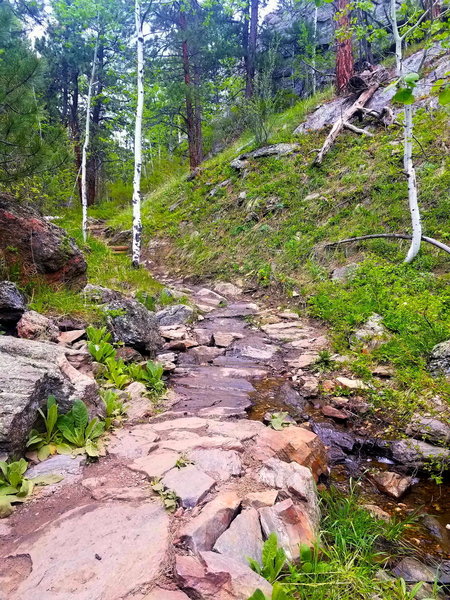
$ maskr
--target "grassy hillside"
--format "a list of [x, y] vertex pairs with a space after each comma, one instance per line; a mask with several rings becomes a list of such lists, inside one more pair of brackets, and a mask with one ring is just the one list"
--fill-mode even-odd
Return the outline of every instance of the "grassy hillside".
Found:
[[[268, 295], [277, 290], [286, 299], [286, 303], [304, 313], [321, 318], [331, 325], [336, 349], [347, 354], [350, 333], [373, 312], [381, 314], [392, 338], [373, 354], [354, 352], [352, 369], [369, 378], [372, 362], [392, 361], [397, 369], [397, 388], [382, 396], [382, 405], [392, 404], [409, 413], [422, 401], [437, 394], [448, 398], [449, 384], [429, 378], [424, 367], [432, 346], [450, 337], [449, 256], [425, 244], [413, 265], [402, 264], [409, 242], [376, 240], [343, 246], [338, 250], [322, 249], [324, 243], [358, 235], [383, 232], [410, 232], [405, 175], [402, 171], [402, 127], [377, 128], [374, 139], [344, 131], [320, 168], [311, 165], [316, 151], [321, 145], [327, 132], [311, 133], [296, 137], [291, 133], [312, 107], [329, 96], [329, 92], [299, 104], [275, 118], [270, 142], [299, 142], [301, 151], [289, 157], [254, 159], [247, 175], [242, 177], [228, 163], [240, 153], [253, 149], [249, 136], [244, 136], [234, 145], [204, 164], [201, 174], [190, 183], [184, 176], [174, 178], [148, 195], [143, 208], [144, 230], [147, 239], [154, 237], [170, 240], [171, 250], [167, 258], [168, 266], [181, 273], [200, 277], [251, 281], [268, 288]], [[415, 159], [425, 234], [447, 242], [450, 238], [448, 219], [450, 212], [450, 173], [446, 139], [448, 115], [444, 110], [433, 112], [419, 110], [416, 117]], [[347, 283], [331, 282], [330, 275], [334, 267], [356, 262], [361, 265], [354, 278]], [[131, 213], [126, 209], [110, 219], [110, 224], [118, 228], [129, 228]], [[225, 180], [226, 185], [210, 192]], [[102, 206], [102, 214], [109, 212], [107, 206]]]

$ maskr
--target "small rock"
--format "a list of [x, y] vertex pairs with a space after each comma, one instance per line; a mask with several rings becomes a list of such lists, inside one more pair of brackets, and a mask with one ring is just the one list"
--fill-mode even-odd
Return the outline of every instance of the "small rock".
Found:
[[13, 282], [7, 281], [0, 281], [0, 323], [8, 325], [15, 325], [26, 310], [26, 300], [24, 296]]
[[332, 418], [339, 421], [343, 421], [347, 420], [350, 416], [348, 412], [341, 410], [338, 409], [328, 405], [322, 407], [321, 411], [324, 416]]
[[230, 297], [235, 298], [242, 294], [242, 289], [234, 284], [226, 282], [220, 282], [215, 284], [214, 288], [217, 293], [221, 295]]
[[431, 442], [434, 443], [446, 445], [450, 442], [450, 425], [442, 420], [430, 415], [415, 414], [412, 419], [406, 430], [407, 434], [413, 437], [418, 437]]
[[413, 482], [412, 478], [403, 476], [394, 472], [384, 471], [371, 476], [371, 479], [379, 490], [393, 498], [400, 499], [410, 488]]
[[319, 382], [317, 378], [311, 375], [302, 375], [300, 379], [301, 389], [303, 395], [307, 397], [312, 397], [317, 396], [319, 389]]
[[306, 353], [299, 356], [298, 358], [286, 361], [289, 366], [294, 369], [301, 369], [309, 367], [316, 363], [319, 356], [318, 353]]
[[85, 329], [79, 329], [75, 330], [64, 331], [60, 332], [58, 338], [58, 343], [68, 345], [72, 344], [81, 338], [85, 335]]
[[32, 478], [49, 474], [59, 474], [65, 477], [69, 475], [80, 475], [82, 471], [82, 468], [86, 461], [84, 456], [59, 455], [55, 455], [50, 457], [46, 460], [31, 467], [26, 471], [26, 477], [30, 479]]
[[426, 565], [414, 558], [406, 557], [399, 562], [392, 570], [392, 571], [396, 577], [403, 578], [408, 583], [415, 583], [421, 581], [431, 583], [435, 581], [437, 575], [436, 570]]
[[241, 502], [238, 496], [233, 490], [229, 492], [221, 492], [210, 502], [205, 505], [198, 516], [196, 516], [187, 523], [180, 532], [179, 536], [182, 543], [196, 553], [205, 550], [211, 550], [217, 540], [228, 527], [237, 512]]
[[243, 501], [243, 505], [246, 506], [257, 509], [264, 507], [269, 507], [274, 505], [277, 499], [278, 495], [278, 490], [268, 490], [264, 491], [258, 492], [253, 492], [246, 495]]
[[373, 368], [371, 372], [375, 376], [383, 378], [389, 378], [393, 376], [394, 375], [394, 371], [391, 367], [383, 365], [379, 365], [374, 368]]
[[204, 346], [210, 346], [212, 343], [212, 332], [209, 330], [201, 328], [194, 328], [193, 333], [194, 331], [194, 335], [198, 342], [201, 347]]
[[363, 508], [369, 512], [373, 518], [379, 519], [384, 521], [389, 522], [391, 518], [390, 514], [385, 511], [378, 506], [377, 505], [369, 504], [365, 504], [361, 506]]
[[188, 335], [188, 328], [184, 325], [169, 325], [167, 326], [160, 326], [159, 329], [160, 333], [164, 339], [169, 340], [180, 340], [185, 339]]
[[214, 546], [214, 550], [221, 554], [229, 556], [247, 566], [249, 557], [259, 562], [262, 560], [262, 553], [263, 541], [258, 511], [253, 508], [246, 508], [233, 520], [229, 528], [219, 537]]
[[237, 158], [230, 162], [230, 166], [238, 171], [241, 171], [247, 168], [248, 164], [249, 164], [247, 160], [242, 160], [238, 158]]
[[345, 282], [352, 278], [359, 266], [359, 263], [350, 263], [350, 264], [334, 269], [331, 276], [332, 280], [338, 281]]
[[314, 529], [307, 514], [304, 509], [294, 504], [290, 498], [273, 506], [259, 509], [261, 524], [265, 537], [268, 537], [272, 532], [277, 535], [278, 544], [285, 550], [287, 556], [291, 561], [299, 558], [300, 550], [299, 552], [300, 544], [313, 545], [315, 541], [315, 536]]
[[163, 345], [164, 350], [184, 352], [198, 345], [197, 344], [196, 340], [187, 338], [182, 340], [173, 340]]
[[183, 508], [192, 508], [202, 501], [208, 493], [215, 485], [215, 480], [205, 473], [192, 465], [179, 469], [173, 469], [167, 473], [162, 480], [163, 485], [168, 489], [174, 491], [179, 499]]
[[352, 379], [342, 376], [336, 378], [337, 384], [342, 387], [349, 390], [368, 390], [369, 388], [364, 382], [358, 379]]
[[207, 312], [215, 308], [228, 305], [226, 298], [215, 292], [206, 288], [202, 288], [196, 293], [195, 300], [200, 309]]
[[233, 333], [219, 332], [215, 332], [213, 335], [213, 341], [216, 346], [226, 348], [232, 344], [236, 339], [240, 339], [244, 337], [242, 334]]
[[[193, 362], [196, 364], [202, 365], [210, 363], [216, 358], [221, 355], [224, 354], [225, 350], [224, 348], [220, 348], [208, 346], [198, 346], [193, 348], [189, 351], [188, 355], [193, 358]], [[211, 337], [212, 340], [212, 334]]]
[[194, 310], [192, 307], [182, 304], [176, 304], [178, 305], [173, 305], [157, 312], [155, 316], [160, 326], [169, 326], [185, 324], [192, 321], [194, 317]]
[[53, 321], [42, 315], [34, 311], [26, 311], [22, 316], [17, 324], [17, 332], [19, 337], [31, 340], [57, 342], [59, 337], [59, 330]]

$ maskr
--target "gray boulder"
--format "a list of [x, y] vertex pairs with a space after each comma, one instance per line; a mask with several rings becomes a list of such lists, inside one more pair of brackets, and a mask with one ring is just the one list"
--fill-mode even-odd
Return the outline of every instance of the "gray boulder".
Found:
[[425, 415], [415, 414], [412, 419], [406, 430], [407, 434], [413, 437], [417, 437], [437, 444], [448, 444], [450, 441], [450, 427], [448, 417], [446, 422], [431, 415]]
[[397, 577], [402, 578], [408, 583], [415, 583], [421, 581], [431, 583], [437, 582], [446, 585], [450, 583], [450, 575], [448, 569], [448, 565], [444, 560], [438, 569], [429, 566], [412, 557], [405, 557], [391, 570]]
[[194, 313], [194, 309], [189, 306], [181, 304], [176, 304], [178, 305], [173, 305], [161, 310], [156, 313], [156, 318], [160, 326], [168, 326], [184, 324], [192, 320]]
[[437, 375], [444, 375], [450, 378], [450, 339], [434, 346], [430, 356], [429, 367], [430, 372]]
[[162, 344], [158, 329], [158, 323], [154, 313], [146, 309], [144, 305], [133, 298], [126, 296], [120, 292], [99, 286], [88, 284], [84, 289], [84, 293], [93, 301], [103, 305], [107, 314], [107, 324], [113, 336], [114, 342], [123, 342], [127, 345], [154, 356]]
[[62, 411], [68, 411], [76, 398], [83, 399], [91, 408], [96, 405], [98, 398], [98, 388], [94, 379], [78, 371], [70, 361], [77, 363], [79, 352], [56, 344], [33, 341], [7, 336], [0, 336], [0, 454], [4, 452], [10, 455], [20, 452], [23, 448], [29, 433], [37, 417], [37, 410], [45, 405], [49, 395], [55, 396]]
[[18, 322], [22, 315], [26, 310], [26, 302], [25, 298], [14, 283], [9, 281], [0, 281], [0, 323], [9, 326], [14, 325]]
[[404, 466], [412, 468], [419, 468], [431, 461], [440, 461], [444, 468], [450, 461], [450, 450], [441, 447], [437, 447], [419, 440], [409, 438], [407, 439], [395, 441], [391, 443], [391, 450], [393, 458], [396, 462]]

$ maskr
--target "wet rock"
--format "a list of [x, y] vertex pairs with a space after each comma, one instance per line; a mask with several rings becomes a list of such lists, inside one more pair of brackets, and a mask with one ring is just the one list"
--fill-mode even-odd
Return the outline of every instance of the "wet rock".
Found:
[[362, 509], [363, 508], [369, 512], [373, 518], [379, 519], [385, 521], [385, 522], [389, 522], [391, 518], [390, 514], [385, 511], [378, 506], [377, 505], [369, 504], [366, 504], [362, 505]]
[[221, 492], [210, 502], [204, 506], [199, 515], [191, 519], [181, 530], [179, 536], [181, 542], [195, 553], [205, 550], [211, 550], [217, 540], [228, 527], [237, 512], [241, 502], [239, 497], [234, 491], [228, 492]]
[[421, 520], [423, 526], [436, 538], [447, 548], [450, 546], [450, 536], [448, 531], [439, 521], [436, 517], [426, 514], [424, 514]]
[[158, 587], [152, 590], [149, 594], [145, 596], [142, 600], [189, 600], [189, 597], [180, 590], [169, 590]]
[[154, 314], [146, 309], [144, 305], [132, 298], [127, 297], [120, 292], [89, 284], [84, 289], [85, 294], [93, 301], [103, 305], [107, 312], [107, 324], [112, 333], [114, 341], [120, 341], [138, 350], [154, 355], [161, 345], [161, 339], [158, 330], [158, 324]]
[[409, 438], [404, 440], [395, 441], [391, 443], [391, 450], [393, 459], [400, 464], [411, 468], [422, 467], [429, 461], [440, 461], [444, 467], [450, 462], [450, 450], [439, 447], [433, 446], [425, 442]]
[[215, 291], [219, 294], [228, 297], [234, 298], [240, 296], [242, 293], [242, 289], [234, 284], [226, 282], [218, 282], [214, 287]]
[[333, 270], [331, 277], [332, 280], [343, 282], [350, 280], [357, 270], [360, 264], [357, 263], [351, 263], [342, 267], [338, 267]]
[[244, 506], [251, 507], [257, 509], [264, 507], [269, 507], [274, 505], [277, 499], [278, 495], [278, 490], [268, 490], [264, 491], [258, 492], [253, 492], [246, 495], [243, 501]]
[[313, 422], [312, 427], [313, 432], [317, 435], [328, 449], [328, 455], [329, 459], [332, 464], [338, 464], [344, 462], [349, 454], [353, 451], [356, 441], [352, 435], [345, 432], [339, 431], [330, 426], [321, 423]]
[[337, 384], [342, 387], [349, 390], [368, 390], [369, 388], [364, 382], [358, 379], [352, 379], [342, 376], [336, 378]]
[[[139, 505], [117, 502], [110, 502], [106, 504], [88, 504], [69, 511], [40, 530], [36, 535], [19, 539], [13, 556], [28, 555], [32, 569], [21, 577], [16, 589], [8, 596], [9, 600], [22, 600], [27, 597], [34, 596], [43, 600], [74, 597], [78, 600], [91, 600], [95, 598], [106, 598], [116, 600], [129, 596], [135, 590], [148, 585], [158, 578], [164, 566], [168, 544], [169, 517], [162, 506], [152, 503], [143, 503]], [[126, 536], [123, 529], [117, 524], [126, 524]]]
[[332, 406], [326, 405], [321, 408], [322, 414], [327, 417], [332, 418], [339, 421], [344, 421], [348, 419], [350, 415], [347, 411], [337, 409]]
[[277, 535], [278, 544], [283, 547], [289, 559], [294, 560], [299, 557], [299, 550], [300, 544], [313, 545], [315, 541], [315, 534], [314, 529], [306, 512], [303, 508], [294, 504], [290, 498], [274, 505], [273, 507], [266, 507], [259, 509], [260, 519], [263, 532], [266, 538], [273, 532]]
[[66, 345], [70, 345], [77, 341], [81, 338], [85, 336], [85, 329], [77, 329], [75, 330], [61, 331], [58, 336], [58, 343]]
[[237, 451], [228, 451], [217, 449], [204, 450], [200, 449], [189, 452], [189, 458], [197, 466], [217, 481], [225, 481], [233, 477], [241, 476], [243, 468], [241, 460]]
[[325, 448], [319, 438], [313, 433], [303, 428], [290, 426], [279, 431], [267, 428], [258, 436], [257, 443], [254, 448], [253, 453], [254, 457], [264, 461], [270, 458], [275, 457], [287, 462], [295, 462], [306, 467], [310, 468], [316, 480], [318, 479], [319, 475], [326, 472], [326, 453]]
[[301, 501], [302, 505], [309, 516], [311, 521], [312, 527], [316, 530], [319, 524], [320, 514], [314, 479], [309, 469], [294, 462], [288, 463], [272, 458], [265, 463], [259, 472], [258, 477], [261, 482], [268, 486], [279, 490], [283, 490], [290, 494], [297, 501]]
[[15, 325], [26, 310], [26, 300], [24, 296], [13, 282], [7, 281], [0, 281], [0, 324], [8, 326]]
[[79, 288], [85, 284], [87, 265], [82, 253], [72, 238], [62, 229], [44, 219], [38, 212], [26, 205], [17, 203], [14, 197], [1, 193], [0, 198], [0, 251], [7, 266], [18, 270], [23, 277], [28, 280], [32, 274], [41, 275], [48, 283], [57, 284], [65, 284]]
[[433, 443], [446, 445], [450, 442], [450, 425], [442, 420], [430, 415], [415, 414], [412, 419], [406, 430], [407, 434], [413, 437], [417, 437]]
[[261, 529], [258, 511], [253, 508], [246, 508], [233, 520], [230, 526], [217, 540], [214, 546], [214, 550], [220, 554], [228, 556], [241, 563], [248, 566], [248, 557], [261, 563], [263, 542]]
[[370, 349], [377, 348], [382, 343], [387, 340], [389, 336], [387, 330], [383, 324], [383, 316], [373, 313], [363, 326], [354, 332], [352, 338], [353, 344], [361, 343], [366, 347]]
[[391, 497], [395, 499], [400, 499], [410, 488], [413, 482], [412, 478], [403, 476], [394, 472], [384, 471], [377, 474], [372, 475], [371, 478], [379, 490]]
[[399, 562], [392, 570], [393, 574], [397, 577], [402, 578], [408, 583], [415, 583], [421, 581], [432, 583], [437, 579], [442, 583], [445, 583], [441, 579], [446, 579], [445, 575], [442, 577], [437, 576], [437, 570], [426, 565], [414, 558], [406, 557]]
[[194, 597], [198, 600], [247, 600], [259, 588], [270, 599], [272, 592], [272, 587], [268, 582], [249, 568], [227, 556], [223, 556], [215, 552], [201, 552], [199, 558], [188, 556], [177, 556], [175, 568], [177, 580], [181, 588], [187, 592], [190, 597]]
[[17, 324], [17, 332], [19, 337], [31, 340], [57, 342], [59, 337], [59, 329], [52, 320], [34, 311], [25, 311]]
[[434, 374], [442, 374], [450, 378], [450, 340], [447, 340], [438, 344], [433, 348], [431, 353], [428, 367], [430, 372]]
[[160, 326], [172, 326], [185, 324], [192, 321], [194, 317], [194, 309], [189, 306], [181, 304], [173, 305], [157, 312], [155, 316]]
[[55, 344], [20, 339], [8, 336], [0, 336], [0, 452], [12, 453], [20, 451], [37, 417], [37, 409], [45, 405], [50, 394], [55, 396], [62, 411], [68, 411], [76, 398], [80, 398], [92, 406], [98, 402], [98, 387], [93, 379], [79, 372], [69, 362], [67, 358], [78, 353], [77, 352]]
[[151, 480], [162, 477], [167, 473], [174, 468], [180, 456], [178, 452], [166, 450], [164, 451], [153, 452], [146, 456], [141, 456], [128, 465], [129, 469], [145, 474]]
[[170, 471], [163, 477], [162, 482], [166, 488], [175, 492], [183, 508], [192, 508], [202, 501], [208, 493], [215, 485], [215, 480], [205, 473], [192, 465], [189, 465], [180, 469], [175, 468]]

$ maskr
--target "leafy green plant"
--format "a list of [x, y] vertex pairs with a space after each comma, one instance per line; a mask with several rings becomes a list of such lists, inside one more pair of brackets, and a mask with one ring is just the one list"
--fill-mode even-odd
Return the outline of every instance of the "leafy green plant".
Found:
[[111, 338], [111, 334], [106, 327], [96, 328], [92, 326], [86, 327], [86, 332], [88, 339], [87, 347], [89, 352], [96, 362], [105, 363], [108, 358], [115, 357], [116, 351], [110, 342]]
[[284, 549], [278, 546], [277, 537], [275, 533], [272, 533], [265, 542], [263, 546], [262, 557], [262, 564], [259, 563], [253, 559], [249, 558], [249, 564], [252, 570], [253, 570], [271, 583], [274, 583], [279, 576], [286, 563], [287, 559]]
[[286, 412], [276, 412], [271, 414], [270, 418], [269, 427], [275, 430], [280, 431], [291, 424], [286, 418], [289, 414]]
[[12, 504], [24, 502], [31, 496], [35, 485], [47, 485], [52, 483], [56, 483], [62, 479], [62, 475], [51, 474], [45, 475], [31, 479], [25, 478], [24, 475], [28, 467], [27, 461], [23, 458], [18, 461], [8, 463], [0, 460], [0, 518], [8, 516], [13, 510]]
[[275, 582], [272, 589], [272, 594], [270, 599], [258, 588], [254, 593], [248, 600], [290, 600], [291, 596], [288, 596], [288, 594], [281, 583]]
[[91, 457], [99, 457], [100, 451], [97, 440], [101, 436], [105, 429], [105, 424], [96, 417], [90, 420], [88, 410], [85, 404], [80, 400], [76, 400], [69, 412], [58, 419], [58, 428], [65, 440]]
[[192, 460], [190, 460], [187, 456], [183, 455], [181, 455], [177, 460], [175, 464], [175, 467], [179, 469], [183, 468], [189, 465], [194, 464]]
[[156, 492], [160, 497], [166, 510], [169, 512], [173, 512], [176, 510], [178, 503], [178, 498], [176, 494], [173, 490], [166, 489], [162, 483], [160, 479], [156, 479], [151, 482], [151, 486], [154, 492]]
[[128, 365], [128, 373], [133, 380], [139, 381], [145, 385], [149, 391], [159, 394], [163, 393], [165, 389], [165, 385], [162, 379], [164, 370], [162, 364], [150, 360], [144, 365], [140, 365], [132, 364]]
[[117, 393], [109, 389], [104, 389], [100, 391], [100, 395], [105, 408], [105, 417], [104, 421], [106, 430], [110, 430], [114, 423], [123, 419], [127, 413], [126, 406]]
[[45, 460], [49, 456], [56, 453], [63, 454], [70, 454], [71, 448], [63, 442], [59, 431], [57, 425], [59, 414], [56, 398], [52, 395], [48, 397], [46, 410], [45, 414], [40, 408], [38, 411], [45, 427], [45, 432], [39, 432], [36, 428], [30, 432], [26, 446], [32, 450], [36, 450], [40, 461]]
[[105, 376], [108, 381], [116, 388], [120, 390], [127, 386], [131, 381], [129, 373], [129, 369], [122, 359], [118, 360], [114, 358], [110, 357], [105, 360], [105, 364], [107, 368]]
[[93, 326], [88, 326], [86, 329], [86, 334], [89, 341], [95, 344], [99, 344], [102, 342], [111, 342], [111, 334], [105, 326], [100, 328], [96, 328]]
[[329, 370], [333, 368], [335, 364], [331, 357], [331, 354], [329, 350], [321, 350], [315, 363], [314, 364], [314, 369], [320, 371], [324, 371]]

